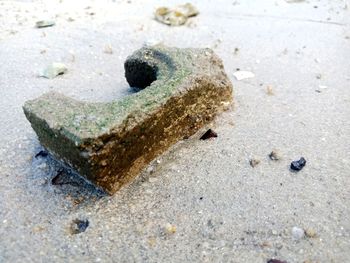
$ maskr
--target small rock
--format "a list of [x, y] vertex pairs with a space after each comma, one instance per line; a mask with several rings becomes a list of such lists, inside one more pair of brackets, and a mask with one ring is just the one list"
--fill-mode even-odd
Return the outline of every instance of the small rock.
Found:
[[251, 159], [250, 158], [249, 163], [251, 166], [252, 167], [254, 168], [255, 167], [260, 163], [260, 160], [256, 159]]
[[305, 235], [310, 238], [312, 238], [316, 237], [316, 231], [312, 228], [309, 228], [305, 229]]
[[62, 63], [52, 63], [51, 65], [47, 66], [44, 70], [40, 75], [40, 77], [44, 77], [50, 79], [52, 79], [59, 75], [62, 75], [66, 73], [67, 71], [67, 67]]
[[270, 96], [274, 95], [274, 93], [272, 87], [273, 86], [267, 86], [266, 89], [266, 94]]
[[42, 157], [47, 157], [48, 156], [48, 152], [44, 150], [42, 150], [38, 152], [35, 156], [35, 158]]
[[298, 227], [293, 227], [292, 230], [292, 235], [295, 240], [299, 240], [302, 239], [305, 235], [305, 233], [303, 229]]
[[74, 220], [73, 221], [71, 227], [72, 234], [78, 234], [86, 231], [86, 230], [89, 225], [89, 221], [87, 220], [82, 220], [76, 219]]
[[233, 74], [238, 81], [246, 79], [253, 78], [255, 77], [255, 74], [249, 71], [243, 71], [239, 70], [237, 71]]
[[198, 15], [199, 13], [199, 12], [196, 7], [189, 3], [185, 3], [187, 4], [179, 5], [175, 8], [176, 11], [181, 13], [188, 17], [192, 17]]
[[299, 171], [306, 165], [306, 161], [304, 157], [301, 157], [299, 160], [291, 162], [290, 169], [294, 171]]
[[275, 150], [271, 151], [271, 153], [269, 154], [269, 158], [274, 161], [280, 160], [281, 158], [277, 150]]
[[166, 233], [169, 234], [174, 234], [176, 231], [176, 226], [169, 223], [167, 223], [164, 228], [165, 228]]
[[36, 27], [39, 28], [50, 27], [55, 25], [55, 21], [49, 20], [40, 20], [42, 21], [37, 21], [36, 23]]
[[277, 230], [272, 230], [272, 235], [273, 235], [277, 236], [278, 234]]
[[104, 49], [104, 53], [109, 54], [113, 54], [113, 50], [111, 45], [109, 44], [107, 45], [106, 45]]
[[213, 129], [208, 129], [200, 138], [200, 140], [206, 140], [210, 138], [218, 137], [217, 133], [212, 130]]

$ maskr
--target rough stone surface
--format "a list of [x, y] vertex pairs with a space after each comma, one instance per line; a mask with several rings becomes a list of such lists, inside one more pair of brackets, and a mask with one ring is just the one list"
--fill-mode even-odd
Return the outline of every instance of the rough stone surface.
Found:
[[223, 62], [209, 49], [186, 49], [170, 48], [159, 45], [152, 47], [145, 47], [137, 51], [125, 61], [125, 75], [129, 85], [144, 89], [139, 92], [109, 103], [90, 103], [77, 101], [54, 92], [47, 93], [37, 99], [26, 102], [24, 106], [24, 111], [33, 128], [36, 132], [42, 145], [48, 149], [55, 157], [67, 164], [89, 180], [112, 195], [124, 184], [133, 178], [152, 160], [180, 139], [191, 136], [205, 124], [209, 122], [232, 101], [232, 86], [224, 71]]

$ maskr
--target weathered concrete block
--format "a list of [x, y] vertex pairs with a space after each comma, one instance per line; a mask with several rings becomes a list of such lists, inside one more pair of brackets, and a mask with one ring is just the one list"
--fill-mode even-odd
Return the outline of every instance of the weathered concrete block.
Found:
[[107, 103], [90, 103], [74, 100], [54, 92], [47, 93], [36, 99], [26, 102], [23, 108], [26, 116], [37, 134], [41, 144], [49, 150], [55, 157], [64, 162], [89, 180], [112, 195], [125, 183], [133, 178], [153, 159], [179, 140], [192, 135], [232, 101], [232, 85], [226, 74], [221, 60], [209, 49], [186, 49], [170, 48], [158, 45], [153, 47], [145, 47], [137, 51], [128, 58], [125, 63], [125, 75], [129, 84], [136, 87], [144, 88], [139, 92], [115, 101]]

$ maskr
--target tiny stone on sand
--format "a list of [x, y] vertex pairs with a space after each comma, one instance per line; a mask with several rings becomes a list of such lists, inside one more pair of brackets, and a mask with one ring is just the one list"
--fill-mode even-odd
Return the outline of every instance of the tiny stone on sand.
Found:
[[301, 228], [294, 226], [292, 229], [292, 233], [293, 239], [298, 240], [302, 240], [300, 239], [304, 238], [305, 234], [304, 230]]
[[164, 228], [166, 233], [169, 234], [174, 234], [176, 231], [176, 226], [169, 223], [167, 223]]

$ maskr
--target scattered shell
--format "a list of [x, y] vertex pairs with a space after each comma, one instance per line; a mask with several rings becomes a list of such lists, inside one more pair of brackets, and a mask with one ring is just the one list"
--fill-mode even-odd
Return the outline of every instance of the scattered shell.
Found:
[[181, 13], [170, 9], [165, 7], [161, 7], [156, 10], [155, 16], [156, 20], [162, 23], [172, 26], [179, 26], [185, 24], [187, 20], [187, 17]]
[[316, 231], [312, 228], [309, 228], [305, 229], [305, 235], [310, 238], [312, 238], [316, 237]]
[[167, 7], [159, 7], [155, 12], [155, 19], [160, 22], [171, 26], [179, 26], [185, 24], [189, 17], [195, 16], [199, 13], [197, 9], [191, 4], [187, 3], [188, 4], [180, 5], [172, 9]]
[[45, 228], [39, 225], [37, 226], [35, 226], [32, 228], [32, 232], [35, 233], [41, 232], [45, 230]]
[[40, 75], [40, 77], [44, 77], [50, 79], [52, 79], [59, 75], [62, 75], [66, 73], [67, 71], [67, 67], [62, 63], [52, 63], [51, 65], [47, 66], [44, 70]]
[[42, 21], [37, 21], [36, 23], [36, 27], [38, 28], [42, 28], [54, 26], [55, 25], [55, 21], [49, 20], [40, 20]]
[[164, 228], [167, 234], [174, 234], [176, 231], [176, 226], [169, 223], [167, 223]]
[[104, 53], [109, 54], [113, 54], [113, 50], [111, 45], [109, 44], [107, 45], [106, 45], [104, 49]]
[[250, 78], [254, 78], [255, 77], [254, 73], [253, 73], [249, 71], [239, 71], [241, 70], [237, 71], [233, 74], [238, 81]]
[[198, 15], [199, 13], [197, 9], [191, 4], [189, 3], [185, 3], [187, 4], [177, 6], [175, 9], [176, 11], [180, 12], [186, 16], [188, 17], [192, 17]]
[[272, 87], [273, 86], [268, 86], [267, 85], [266, 90], [267, 95], [271, 96], [275, 94], [274, 93]]

